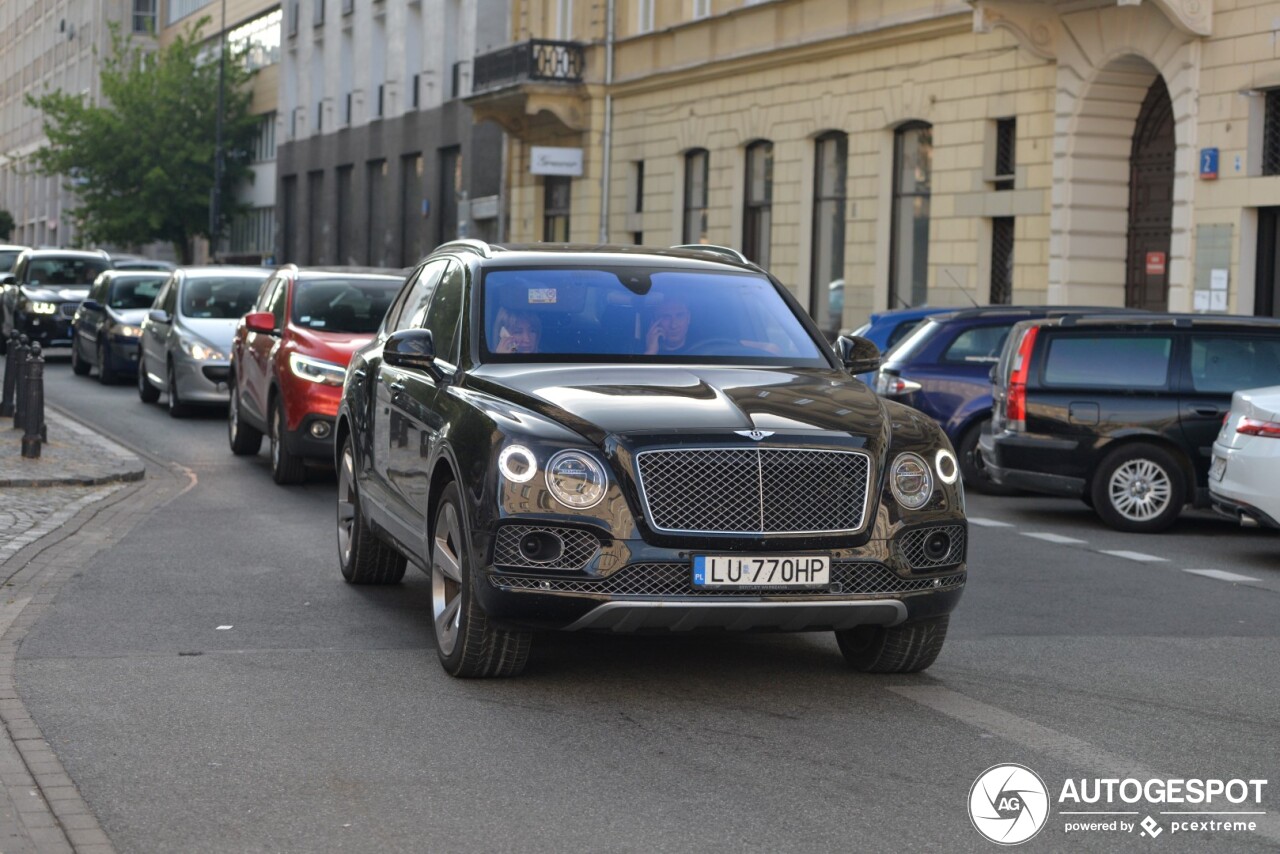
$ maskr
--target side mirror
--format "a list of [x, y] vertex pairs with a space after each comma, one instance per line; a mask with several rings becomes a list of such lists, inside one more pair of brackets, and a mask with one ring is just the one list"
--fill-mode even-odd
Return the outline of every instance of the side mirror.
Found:
[[858, 374], [872, 372], [878, 370], [881, 364], [881, 355], [878, 347], [871, 340], [858, 336], [842, 336], [837, 339], [835, 348], [841, 362], [847, 371], [853, 374]]
[[158, 309], [154, 309], [148, 312], [148, 319], [154, 323], [167, 324], [171, 323], [171, 317], [167, 312]]
[[82, 300], [81, 307], [87, 311], [102, 311], [103, 309], [102, 305], [95, 300], [91, 299]]
[[15, 285], [17, 282], [16, 277], [12, 274], [4, 274], [0, 279], [0, 286]]
[[274, 315], [270, 312], [252, 312], [245, 315], [244, 320], [247, 329], [252, 332], [268, 334], [276, 334]]
[[387, 365], [425, 371], [437, 379], [442, 375], [435, 363], [434, 341], [432, 331], [424, 329], [407, 329], [394, 332], [383, 344], [383, 360]]

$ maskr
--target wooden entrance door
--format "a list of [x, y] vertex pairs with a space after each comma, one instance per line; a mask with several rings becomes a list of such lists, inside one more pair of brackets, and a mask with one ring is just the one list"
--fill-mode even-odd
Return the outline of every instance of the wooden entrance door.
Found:
[[1256, 267], [1255, 298], [1254, 315], [1268, 317], [1280, 317], [1280, 207], [1265, 207], [1258, 210], [1258, 251]]
[[[1167, 311], [1169, 255], [1171, 238], [1175, 145], [1173, 110], [1167, 88], [1162, 78], [1157, 77], [1144, 100], [1135, 127], [1130, 158], [1130, 196], [1125, 306], [1160, 311]], [[1164, 264], [1147, 264], [1162, 259]]]

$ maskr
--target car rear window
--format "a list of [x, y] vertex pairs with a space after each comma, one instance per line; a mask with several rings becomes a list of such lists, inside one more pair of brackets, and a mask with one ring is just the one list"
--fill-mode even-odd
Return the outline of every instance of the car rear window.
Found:
[[903, 362], [909, 359], [918, 351], [942, 328], [940, 323], [934, 320], [925, 320], [918, 325], [904, 338], [895, 345], [891, 346], [886, 353], [884, 360], [886, 364], [890, 362]]
[[0, 273], [7, 273], [12, 271], [20, 251], [0, 251]]
[[1196, 391], [1229, 393], [1239, 390], [1273, 385], [1280, 376], [1280, 337], [1230, 336], [1214, 336], [1194, 335], [1191, 344], [1191, 374], [1193, 387]]
[[1105, 335], [1074, 335], [1070, 336], [1053, 336], [1050, 340], [1042, 379], [1046, 385], [1059, 386], [1114, 388], [1161, 388], [1167, 385], [1172, 340], [1171, 336]]
[[1012, 326], [1011, 324], [975, 327], [961, 332], [949, 346], [943, 355], [942, 361], [948, 363], [977, 364], [993, 364], [997, 362], [1002, 348]]
[[110, 308], [118, 310], [128, 310], [149, 308], [153, 303], [156, 296], [167, 279], [167, 274], [151, 277], [130, 277], [117, 279], [111, 284], [107, 301]]
[[903, 321], [892, 331], [886, 342], [887, 349], [893, 347], [919, 326], [923, 318]]
[[403, 283], [402, 278], [375, 279], [333, 278], [329, 279], [298, 281], [293, 299], [292, 320], [296, 325], [318, 331], [354, 334], [374, 334]]

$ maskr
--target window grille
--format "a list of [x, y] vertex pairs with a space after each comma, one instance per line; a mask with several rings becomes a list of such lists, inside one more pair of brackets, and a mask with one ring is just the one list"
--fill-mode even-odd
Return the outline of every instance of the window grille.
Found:
[[1014, 233], [1015, 218], [1011, 217], [1000, 217], [992, 219], [992, 245], [991, 262], [990, 303], [994, 305], [1012, 304]]
[[1280, 88], [1266, 91], [1265, 101], [1263, 164], [1262, 170], [1264, 175], [1273, 175], [1280, 174]]

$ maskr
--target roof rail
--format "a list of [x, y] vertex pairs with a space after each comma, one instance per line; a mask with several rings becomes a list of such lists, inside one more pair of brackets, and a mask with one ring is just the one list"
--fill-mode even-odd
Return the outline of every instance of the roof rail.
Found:
[[432, 255], [436, 252], [452, 250], [456, 251], [459, 250], [472, 251], [484, 258], [491, 258], [490, 244], [480, 240], [467, 238], [462, 238], [443, 243], [432, 250]]
[[733, 248], [710, 244], [682, 244], [669, 247], [672, 249], [681, 250], [704, 251], [719, 255], [726, 256], [741, 263], [750, 264], [754, 266], [754, 262], [750, 261], [744, 254]]

